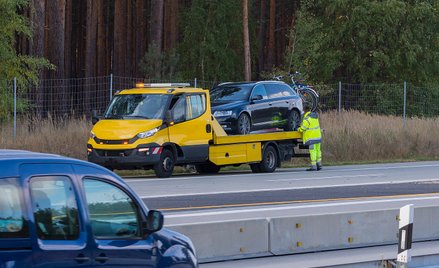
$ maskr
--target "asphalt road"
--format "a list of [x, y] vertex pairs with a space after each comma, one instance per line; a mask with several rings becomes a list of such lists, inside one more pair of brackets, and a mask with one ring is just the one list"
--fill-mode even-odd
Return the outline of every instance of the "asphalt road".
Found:
[[141, 197], [150, 208], [168, 211], [196, 210], [256, 206], [276, 205], [298, 203], [326, 202], [344, 200], [365, 200], [379, 197], [383, 199], [388, 198], [439, 193], [439, 161], [422, 162], [326, 167], [320, 172], [308, 172], [298, 168], [288, 169], [282, 169], [270, 174], [254, 174], [250, 172], [235, 172], [221, 173], [217, 175], [203, 176], [199, 175], [177, 176], [165, 179], [149, 178], [125, 178], [128, 182]]

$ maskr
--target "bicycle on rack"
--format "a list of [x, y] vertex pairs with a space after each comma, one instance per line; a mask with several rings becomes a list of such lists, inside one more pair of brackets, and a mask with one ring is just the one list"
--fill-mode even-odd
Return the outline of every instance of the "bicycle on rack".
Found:
[[[307, 103], [311, 104], [311, 111], [315, 111], [317, 109], [319, 96], [312, 86], [304, 84], [298, 83], [293, 77], [301, 74], [298, 72], [293, 73], [295, 74], [289, 73], [287, 75], [291, 81], [290, 85], [297, 94], [301, 97], [304, 104]], [[274, 76], [273, 79], [276, 80], [281, 81], [285, 77], [283, 76]]]

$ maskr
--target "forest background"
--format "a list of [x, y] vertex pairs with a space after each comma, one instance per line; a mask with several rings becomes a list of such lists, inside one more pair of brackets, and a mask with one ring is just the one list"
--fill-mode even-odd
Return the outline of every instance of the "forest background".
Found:
[[[101, 93], [94, 93], [91, 85], [71, 87], [70, 80], [113, 76], [161, 81], [187, 81], [196, 78], [214, 83], [226, 81], [258, 80], [293, 71], [300, 71], [307, 82], [314, 84], [323, 97], [324, 89], [339, 82], [350, 85], [355, 95], [349, 102], [365, 99], [370, 106], [383, 103], [382, 108], [373, 110], [382, 115], [390, 114], [399, 116], [386, 118], [354, 113], [344, 117], [331, 112], [325, 115], [327, 135], [325, 151], [335, 161], [376, 159], [382, 142], [388, 148], [386, 157], [404, 159], [439, 155], [439, 141], [421, 130], [426, 127], [436, 133], [439, 97], [439, 0], [197, 0], [0, 0], [0, 124], [0, 147], [30, 149], [59, 153], [84, 158], [84, 151], [78, 144], [85, 144], [90, 126], [88, 121], [70, 121], [73, 126], [68, 136], [58, 133], [66, 133], [66, 126], [52, 121], [36, 122], [25, 119], [31, 114], [49, 102], [63, 111], [70, 111], [68, 98], [73, 95], [86, 101]], [[409, 85], [408, 108], [414, 109], [413, 116], [428, 116], [434, 118], [421, 123], [399, 122], [396, 127], [385, 121], [395, 122], [402, 112], [402, 85], [405, 80]], [[12, 82], [16, 78], [20, 97], [17, 108], [24, 121], [16, 139], [30, 143], [14, 142], [9, 122], [13, 109]], [[349, 139], [351, 148], [375, 148], [366, 159], [364, 154], [346, 156], [346, 143]], [[90, 117], [93, 104], [89, 103], [83, 113]], [[44, 126], [49, 123], [48, 131], [36, 130], [34, 126]], [[348, 125], [350, 121], [359, 121], [358, 127]], [[68, 139], [54, 143], [55, 137], [64, 137]], [[402, 147], [401, 138], [411, 145]], [[43, 118], [57, 115], [45, 113]], [[31, 142], [30, 135], [38, 139]]]

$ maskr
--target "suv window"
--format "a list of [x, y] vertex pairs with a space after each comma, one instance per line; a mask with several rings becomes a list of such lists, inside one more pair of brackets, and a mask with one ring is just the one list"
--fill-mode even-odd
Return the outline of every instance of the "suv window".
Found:
[[84, 186], [87, 202], [89, 214], [89, 218], [91, 222], [93, 233], [95, 237], [105, 237], [106, 239], [138, 237], [140, 236], [140, 224], [137, 207], [132, 199], [121, 189], [114, 185], [97, 179], [85, 178], [84, 181]]
[[261, 95], [263, 100], [268, 98], [267, 93], [264, 86], [265, 85], [259, 84], [255, 86], [253, 90], [251, 95], [251, 99], [257, 96], [257, 95]]
[[266, 83], [265, 88], [267, 90], [268, 96], [271, 98], [269, 99], [281, 98], [285, 96], [284, 93], [284, 87], [283, 89], [282, 85], [276, 84], [267, 84]]
[[286, 85], [280, 85], [280, 88], [281, 86], [283, 96], [291, 96], [296, 95], [295, 93], [290, 86]]
[[74, 240], [78, 239], [80, 230], [77, 203], [73, 186], [69, 178], [65, 176], [45, 176], [43, 177], [33, 177], [30, 182], [30, 190], [37, 234], [41, 240]]
[[19, 187], [16, 179], [10, 178], [12, 179], [1, 179], [0, 182], [0, 238], [22, 238], [30, 236], [27, 229], [27, 221], [24, 220], [24, 213], [22, 207], [22, 201]]

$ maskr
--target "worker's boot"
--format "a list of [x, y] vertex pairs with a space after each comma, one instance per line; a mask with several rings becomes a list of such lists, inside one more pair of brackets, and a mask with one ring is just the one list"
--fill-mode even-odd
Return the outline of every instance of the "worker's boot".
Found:
[[312, 166], [309, 168], [305, 170], [307, 171], [317, 171], [317, 170], [316, 166]]
[[321, 163], [317, 163], [317, 171], [321, 170], [322, 168], [322, 164]]

